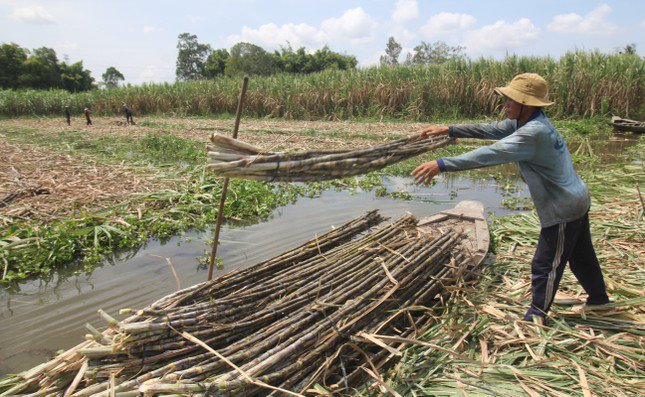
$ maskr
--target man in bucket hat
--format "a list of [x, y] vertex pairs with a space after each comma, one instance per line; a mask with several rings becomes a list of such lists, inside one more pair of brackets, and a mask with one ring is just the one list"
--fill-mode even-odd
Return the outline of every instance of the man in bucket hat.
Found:
[[542, 321], [551, 306], [567, 262], [575, 276], [588, 294], [586, 305], [602, 305], [609, 302], [601, 270], [592, 244], [588, 216], [590, 197], [588, 189], [574, 169], [571, 156], [561, 135], [553, 126], [541, 109], [554, 103], [547, 99], [547, 83], [540, 75], [533, 73], [518, 74], [506, 87], [499, 87], [494, 90], [504, 97], [507, 119], [495, 123], [431, 127], [422, 131], [421, 137], [448, 135], [452, 137], [491, 139], [497, 142], [454, 157], [446, 157], [424, 163], [412, 171], [417, 183], [429, 183], [438, 173], [471, 169], [511, 162], [516, 162], [529, 188], [541, 225], [539, 240], [532, 262], [532, 302], [523, 319]]

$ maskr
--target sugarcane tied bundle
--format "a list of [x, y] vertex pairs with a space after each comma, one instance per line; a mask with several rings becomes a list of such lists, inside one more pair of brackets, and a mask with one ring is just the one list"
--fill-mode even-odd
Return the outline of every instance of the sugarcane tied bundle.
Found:
[[404, 138], [362, 149], [329, 151], [304, 151], [292, 153], [279, 153], [265, 152], [258, 148], [238, 140], [213, 133], [211, 137], [212, 144], [207, 145], [208, 169], [222, 176], [268, 181], [316, 181], [340, 178], [364, 174], [380, 169], [392, 164], [447, 145], [453, 139], [445, 136], [422, 139], [418, 136]]
[[103, 396], [108, 391], [118, 396], [141, 395], [204, 395], [217, 396], [308, 395], [321, 388], [334, 392], [347, 391], [368, 379], [381, 380], [379, 373], [400, 357], [406, 338], [414, 337], [430, 324], [428, 312], [409, 309], [429, 305], [446, 284], [454, 283], [455, 267], [464, 278], [470, 277], [472, 264], [457, 247], [465, 235], [454, 227], [432, 236], [418, 233], [416, 218], [408, 214], [387, 224], [376, 211], [372, 211], [281, 255], [248, 268], [223, 275], [213, 280], [173, 293], [139, 311], [125, 310], [133, 315], [119, 322], [105, 313], [101, 315], [108, 323], [108, 329], [98, 336], [92, 328], [87, 341], [50, 361], [20, 375], [0, 380], [0, 395], [39, 393], [72, 396]]

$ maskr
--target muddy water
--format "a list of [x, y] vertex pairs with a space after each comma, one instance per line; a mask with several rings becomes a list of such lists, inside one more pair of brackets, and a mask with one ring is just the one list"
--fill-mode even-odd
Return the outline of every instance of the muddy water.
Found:
[[[85, 333], [84, 324], [88, 322], [100, 329], [106, 327], [95, 312], [99, 307], [118, 318], [118, 310], [125, 307], [140, 308], [174, 291], [179, 287], [183, 288], [206, 280], [207, 270], [196, 259], [210, 250], [208, 242], [213, 234], [208, 233], [188, 233], [163, 242], [154, 240], [137, 250], [117, 255], [100, 268], [88, 274], [72, 266], [57, 274], [47, 281], [40, 280], [23, 283], [13, 290], [0, 289], [0, 375], [19, 372], [37, 365], [55, 354], [57, 350], [71, 347], [82, 341]], [[385, 216], [398, 217], [408, 210], [419, 218], [452, 206], [461, 200], [472, 199], [481, 201], [489, 212], [499, 216], [510, 213], [500, 204], [509, 190], [508, 182], [503, 182], [505, 189], [494, 179], [486, 178], [480, 179], [463, 177], [458, 174], [445, 174], [438, 177], [438, 184], [428, 188], [414, 186], [409, 178], [387, 177], [385, 181], [389, 191], [406, 191], [412, 195], [412, 201], [377, 197], [371, 192], [347, 192], [327, 191], [313, 199], [300, 199], [294, 204], [276, 210], [270, 220], [254, 225], [223, 228], [218, 255], [223, 258], [223, 268], [215, 271], [218, 275], [240, 267], [249, 266], [276, 255], [328, 230], [333, 225], [339, 225], [372, 209], [379, 209]], [[527, 185], [515, 178], [510, 185], [519, 189], [510, 196], [521, 199], [528, 196]], [[508, 174], [514, 171], [513, 165], [496, 169]], [[178, 280], [172, 275], [171, 264], [177, 274]], [[617, 152], [626, 146], [619, 142]]]

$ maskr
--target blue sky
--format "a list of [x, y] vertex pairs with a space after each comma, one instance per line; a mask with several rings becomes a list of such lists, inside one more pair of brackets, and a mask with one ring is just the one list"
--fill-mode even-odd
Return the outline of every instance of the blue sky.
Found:
[[581, 49], [612, 52], [634, 42], [640, 55], [645, 49], [645, 0], [544, 0], [540, 2], [464, 0], [449, 1], [399, 0], [346, 1], [334, 0], [236, 0], [202, 1], [94, 0], [0, 0], [0, 43], [13, 42], [30, 49], [44, 46], [54, 48], [61, 59], [66, 56], [70, 63], [81, 59], [97, 80], [112, 65], [122, 72], [129, 83], [174, 81], [175, 71], [177, 35], [186, 32], [197, 35], [200, 42], [209, 44], [214, 48], [228, 48], [240, 41], [252, 42], [268, 50], [278, 49], [289, 42], [294, 49], [304, 45], [310, 52], [328, 44], [333, 51], [355, 55], [362, 67], [376, 64], [383, 53], [388, 37], [392, 36], [403, 45], [404, 54], [422, 41], [431, 42], [442, 40], [453, 46], [465, 46], [467, 56], [502, 58], [507, 52], [522, 55], [550, 55], [557, 58], [568, 50]]

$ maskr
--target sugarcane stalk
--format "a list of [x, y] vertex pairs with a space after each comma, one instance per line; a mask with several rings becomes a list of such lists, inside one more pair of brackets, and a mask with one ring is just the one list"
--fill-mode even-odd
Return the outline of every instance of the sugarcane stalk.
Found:
[[309, 153], [285, 154], [275, 154], [251, 156], [240, 160], [225, 161], [216, 154], [212, 154], [219, 162], [207, 164], [207, 169], [218, 173], [223, 176], [239, 176], [262, 180], [311, 180], [312, 176], [316, 175], [318, 179], [329, 179], [344, 176], [356, 175], [380, 168], [418, 154], [428, 150], [432, 150], [445, 145], [450, 142], [450, 138], [442, 138], [420, 141], [417, 136], [370, 148], [326, 154]]
[[[212, 142], [218, 147], [224, 147], [233, 150], [246, 153], [253, 154], [259, 154], [263, 150], [254, 146], [244, 142], [236, 139], [237, 135], [235, 133], [233, 138], [222, 135], [215, 133], [213, 133], [210, 138], [211, 142]], [[248, 77], [244, 80], [248, 83]]]

